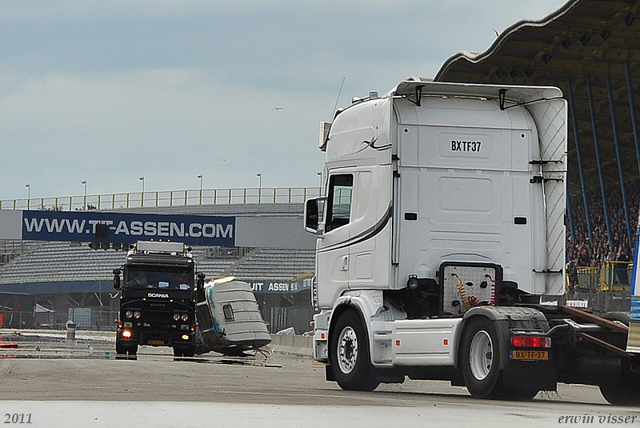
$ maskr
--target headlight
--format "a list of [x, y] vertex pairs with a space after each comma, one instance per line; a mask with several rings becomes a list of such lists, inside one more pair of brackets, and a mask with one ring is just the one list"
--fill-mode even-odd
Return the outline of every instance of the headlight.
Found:
[[175, 321], [179, 321], [180, 319], [180, 314], [178, 313], [174, 313], [173, 316], [173, 320]]
[[181, 318], [183, 322], [186, 322], [187, 321], [189, 317], [188, 314], [184, 313], [185, 314], [182, 314]]
[[133, 312], [129, 310], [128, 309], [125, 313], [125, 317], [129, 319], [131, 319], [133, 316]]
[[410, 274], [408, 281], [407, 280], [407, 285], [410, 290], [417, 290], [419, 286], [417, 275], [413, 274], [411, 276]]
[[135, 311], [134, 313], [134, 317], [137, 319], [139, 319], [141, 316], [141, 312], [139, 311]]

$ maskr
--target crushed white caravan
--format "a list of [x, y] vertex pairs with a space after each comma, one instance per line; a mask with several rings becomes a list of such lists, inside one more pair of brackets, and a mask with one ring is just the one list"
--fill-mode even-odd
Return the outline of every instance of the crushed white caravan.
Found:
[[196, 308], [199, 325], [197, 331], [196, 350], [198, 354], [213, 351], [227, 355], [243, 355], [245, 351], [258, 350], [272, 341], [261, 315], [257, 302], [249, 284], [245, 282], [236, 280], [232, 277], [217, 280], [209, 281], [198, 294]]

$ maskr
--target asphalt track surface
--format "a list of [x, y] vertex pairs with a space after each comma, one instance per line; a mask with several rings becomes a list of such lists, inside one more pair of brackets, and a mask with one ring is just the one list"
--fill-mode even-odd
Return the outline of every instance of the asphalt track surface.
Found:
[[116, 360], [112, 334], [78, 333], [74, 341], [66, 340], [63, 334], [34, 334], [3, 331], [0, 335], [7, 342], [18, 343], [18, 348], [0, 348], [0, 422], [2, 426], [49, 427], [236, 427], [252, 426], [285, 428], [290, 427], [485, 427], [502, 427], [605, 426], [620, 425], [640, 427], [640, 409], [609, 406], [595, 387], [560, 385], [558, 392], [539, 394], [532, 402], [519, 402], [480, 400], [470, 397], [465, 388], [450, 386], [448, 382], [406, 381], [402, 384], [381, 385], [376, 391], [368, 393], [343, 391], [334, 383], [324, 381], [324, 366], [308, 357], [272, 352], [241, 358], [231, 358], [212, 353], [188, 359], [174, 359], [170, 348], [141, 347], [137, 360]]

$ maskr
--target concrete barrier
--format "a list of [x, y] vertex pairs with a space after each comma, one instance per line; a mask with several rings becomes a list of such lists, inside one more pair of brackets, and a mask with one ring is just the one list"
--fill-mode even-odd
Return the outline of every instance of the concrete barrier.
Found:
[[[272, 351], [307, 357], [313, 357], [313, 337], [309, 336], [291, 335], [279, 335], [271, 334], [272, 342], [266, 347]], [[30, 330], [0, 329], [0, 335], [9, 335], [11, 334], [24, 336], [43, 337], [63, 339], [67, 336], [65, 330]], [[115, 342], [115, 332], [111, 331], [82, 331], [77, 331], [75, 340], [91, 340], [98, 341]]]
[[272, 341], [270, 345], [269, 345], [274, 352], [278, 352], [308, 357], [312, 357], [313, 353], [313, 337], [309, 336], [289, 335], [279, 335], [271, 334]]

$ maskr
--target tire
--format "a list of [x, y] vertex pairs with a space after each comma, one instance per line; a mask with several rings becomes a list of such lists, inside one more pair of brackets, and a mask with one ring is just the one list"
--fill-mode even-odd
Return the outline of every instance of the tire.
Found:
[[358, 313], [353, 310], [348, 310], [339, 317], [334, 329], [329, 359], [336, 381], [341, 388], [346, 390], [367, 391], [373, 391], [380, 383], [373, 374], [373, 368], [370, 361], [368, 340]]
[[539, 390], [502, 390], [500, 394], [493, 398], [504, 400], [517, 401], [530, 401], [538, 394]]
[[[602, 396], [611, 404], [621, 406], [640, 406], [640, 376], [630, 373], [627, 366], [625, 375], [623, 375], [621, 380], [615, 382], [599, 385]], [[627, 326], [630, 324], [630, 312], [617, 311], [613, 312], [603, 313], [602, 318], [612, 321], [617, 321]]]
[[127, 354], [132, 357], [135, 357], [137, 353], [137, 344], [131, 345], [127, 345], [120, 343], [116, 342], [116, 353], [119, 355], [124, 355], [126, 356]]
[[472, 396], [478, 398], [491, 398], [496, 399], [507, 398], [507, 391], [503, 390], [500, 367], [501, 363], [501, 356], [500, 352], [501, 346], [495, 325], [489, 319], [482, 317], [470, 319], [462, 334], [460, 362], [466, 387]]
[[609, 312], [602, 314], [602, 318], [612, 321], [617, 321], [627, 326], [628, 328], [630, 321], [630, 312], [616, 311], [614, 312]]
[[196, 354], [193, 348], [181, 348], [175, 347], [174, 350], [174, 357], [192, 357]]
[[620, 406], [640, 406], [640, 376], [627, 372], [625, 376], [623, 376], [621, 380], [611, 383], [603, 384], [599, 386], [602, 395], [610, 404]]

